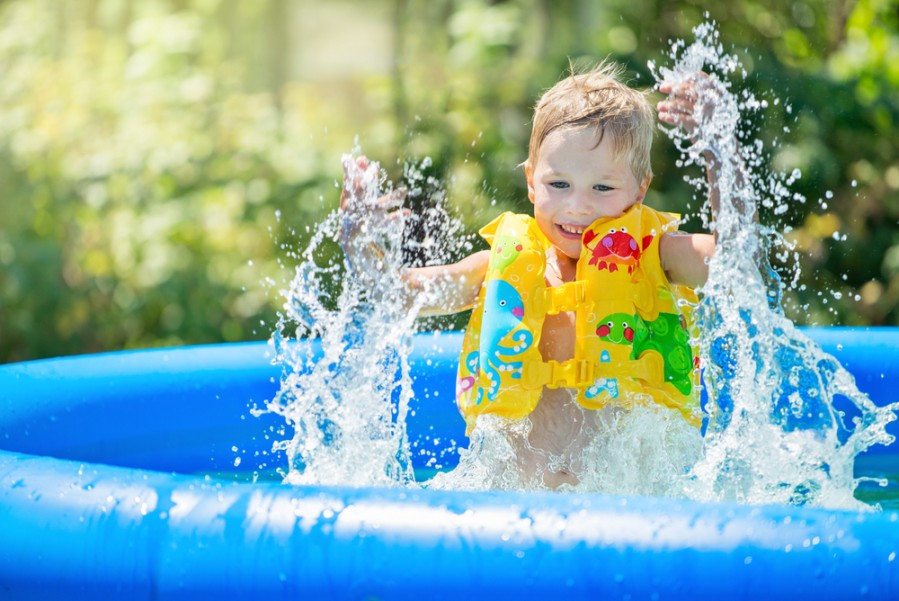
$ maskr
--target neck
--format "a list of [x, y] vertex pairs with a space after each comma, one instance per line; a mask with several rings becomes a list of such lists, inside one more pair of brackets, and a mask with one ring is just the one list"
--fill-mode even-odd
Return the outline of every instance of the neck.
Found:
[[563, 253], [559, 252], [557, 248], [553, 247], [547, 251], [546, 256], [547, 269], [551, 272], [563, 283], [574, 281], [577, 269], [577, 259], [572, 259]]

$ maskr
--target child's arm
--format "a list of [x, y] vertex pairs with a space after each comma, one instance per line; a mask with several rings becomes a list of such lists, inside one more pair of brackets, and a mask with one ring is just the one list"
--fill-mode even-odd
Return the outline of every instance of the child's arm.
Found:
[[715, 239], [713, 235], [707, 234], [694, 234], [683, 232], [668, 232], [661, 237], [659, 250], [662, 267], [671, 283], [682, 285], [692, 288], [704, 285], [708, 278], [708, 261], [715, 253]]
[[[708, 262], [715, 251], [716, 235], [671, 232], [664, 235], [660, 241], [660, 257], [662, 266], [671, 282], [692, 287], [700, 286], [706, 282], [708, 275]], [[658, 115], [661, 122], [682, 128], [691, 138], [698, 127], [693, 114], [698, 97], [696, 87], [700, 85], [705, 74], [699, 73], [696, 79], [674, 84], [662, 81], [658, 89], [669, 96], [658, 104]], [[705, 161], [707, 168], [707, 178], [709, 185], [709, 197], [713, 220], [718, 213], [720, 196], [718, 182], [718, 173], [720, 166], [720, 158], [710, 148], [705, 153]], [[713, 104], [706, 107], [713, 109]]]
[[[371, 240], [371, 236], [364, 235], [366, 228], [393, 227], [392, 223], [410, 214], [408, 209], [396, 210], [402, 202], [403, 192], [398, 191], [373, 200], [365, 201], [365, 188], [377, 180], [377, 163], [370, 163], [366, 157], [357, 157], [354, 162], [344, 161], [344, 181], [340, 198], [341, 220], [341, 244], [351, 266], [365, 273], [387, 271], [383, 260], [386, 251]], [[447, 314], [465, 310], [474, 304], [486, 274], [489, 251], [482, 251], [473, 254], [454, 264], [416, 268], [402, 268], [399, 275], [404, 280], [408, 294], [407, 305], [411, 306], [414, 298], [419, 301], [419, 314], [423, 316]]]
[[484, 280], [488, 265], [489, 251], [485, 250], [468, 256], [455, 264], [405, 269], [403, 276], [411, 293], [427, 295], [425, 304], [419, 314], [424, 315], [440, 315], [459, 312], [469, 308], [475, 303]]

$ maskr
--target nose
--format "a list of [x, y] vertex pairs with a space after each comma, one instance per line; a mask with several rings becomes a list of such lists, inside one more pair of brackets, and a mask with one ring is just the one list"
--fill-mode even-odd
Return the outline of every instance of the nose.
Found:
[[569, 208], [572, 213], [576, 215], [584, 215], [591, 214], [596, 211], [596, 207], [590, 196], [589, 192], [577, 191], [571, 195]]
[[585, 192], [577, 190], [572, 190], [571, 194], [568, 195], [568, 207], [571, 211], [584, 212], [587, 208], [587, 195]]

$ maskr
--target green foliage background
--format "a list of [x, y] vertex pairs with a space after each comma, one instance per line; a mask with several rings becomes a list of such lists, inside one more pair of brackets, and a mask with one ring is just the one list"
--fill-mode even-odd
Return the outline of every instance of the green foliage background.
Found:
[[[432, 156], [436, 174], [446, 182], [449, 200], [472, 230], [504, 209], [529, 210], [519, 163], [525, 159], [531, 106], [539, 94], [566, 72], [569, 62], [611, 57], [626, 64], [636, 86], [651, 86], [646, 61], [664, 62], [670, 39], [692, 39], [690, 30], [707, 16], [719, 24], [722, 42], [740, 56], [749, 75], [743, 84], [763, 97], [782, 99], [758, 125], [762, 140], [779, 142], [771, 157], [774, 168], [804, 173], [794, 188], [809, 199], [780, 216], [763, 215], [794, 242], [801, 256], [802, 278], [786, 300], [787, 313], [800, 324], [899, 325], [899, 136], [899, 7], [896, 0], [738, 0], [726, 3], [683, 0], [372, 0], [319, 2], [314, 0], [5, 0], [0, 7], [0, 362], [127, 348], [267, 338], [279, 306], [278, 285], [290, 275], [292, 249], [302, 248], [309, 230], [337, 205], [340, 156], [357, 146], [399, 176], [403, 161]], [[661, 134], [654, 150], [655, 181], [647, 203], [670, 211], [693, 212], [699, 207], [675, 166], [676, 152]]]

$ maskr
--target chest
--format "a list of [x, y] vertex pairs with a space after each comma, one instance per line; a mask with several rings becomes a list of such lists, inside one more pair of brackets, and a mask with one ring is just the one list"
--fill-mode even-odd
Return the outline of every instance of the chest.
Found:
[[539, 347], [540, 352], [544, 361], [556, 360], [561, 362], [574, 357], [576, 332], [576, 312], [564, 312], [554, 315], [547, 315], [543, 325]]

